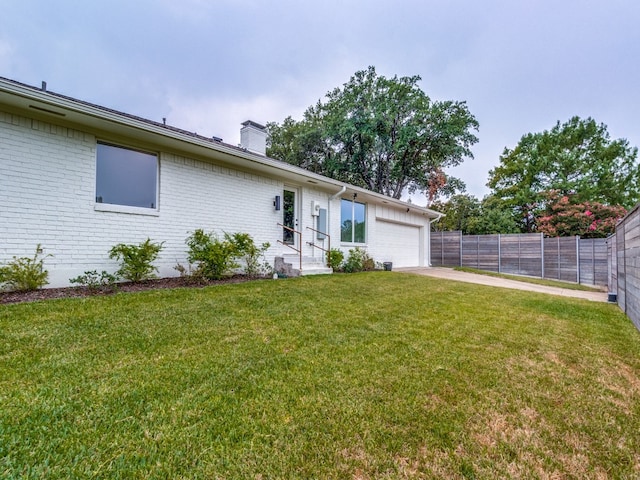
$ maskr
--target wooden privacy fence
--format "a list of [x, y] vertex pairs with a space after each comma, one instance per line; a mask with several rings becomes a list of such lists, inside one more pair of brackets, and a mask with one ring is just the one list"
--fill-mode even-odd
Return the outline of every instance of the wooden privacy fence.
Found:
[[462, 266], [503, 273], [523, 275], [581, 283], [592, 285], [604, 286], [608, 285], [608, 263], [606, 239], [582, 239], [578, 237], [546, 238], [541, 234], [462, 235], [459, 231], [451, 232], [431, 232], [431, 265], [436, 266]]
[[610, 237], [609, 248], [609, 267], [611, 282], [610, 292], [616, 293], [619, 306], [626, 314], [640, 331], [640, 203], [617, 224], [615, 236]]

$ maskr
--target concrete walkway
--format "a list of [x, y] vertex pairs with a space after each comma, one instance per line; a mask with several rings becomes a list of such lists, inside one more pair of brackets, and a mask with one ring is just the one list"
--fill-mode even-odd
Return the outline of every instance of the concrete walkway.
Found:
[[398, 268], [393, 271], [412, 273], [451, 280], [485, 285], [497, 287], [515, 289], [583, 299], [601, 302], [607, 302], [608, 298], [607, 293], [594, 291], [584, 291], [567, 289], [563, 288], [539, 285], [523, 282], [484, 275], [472, 273], [457, 271], [450, 268], [434, 267], [412, 267], [410, 268]]

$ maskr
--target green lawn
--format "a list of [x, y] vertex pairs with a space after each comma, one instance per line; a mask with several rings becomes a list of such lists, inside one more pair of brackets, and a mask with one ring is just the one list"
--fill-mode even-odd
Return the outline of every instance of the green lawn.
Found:
[[150, 478], [255, 479], [300, 478], [640, 478], [640, 334], [615, 305], [480, 286], [393, 272], [372, 272], [219, 286], [0, 306], [0, 478]]
[[523, 282], [532, 284], [562, 288], [570, 290], [583, 291], [603, 291], [605, 288], [592, 287], [578, 283], [547, 279], [518, 275], [514, 275], [495, 272], [468, 267], [454, 267], [453, 270], [471, 273]]

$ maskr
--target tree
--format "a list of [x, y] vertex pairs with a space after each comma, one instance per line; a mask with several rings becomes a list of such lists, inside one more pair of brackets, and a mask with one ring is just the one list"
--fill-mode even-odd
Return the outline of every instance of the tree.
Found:
[[596, 202], [575, 203], [575, 196], [562, 195], [554, 191], [547, 195], [548, 199], [546, 210], [537, 220], [538, 230], [548, 236], [571, 236], [578, 235], [583, 238], [604, 238], [614, 233], [617, 223], [626, 213], [626, 208], [618, 206], [612, 207]]
[[474, 224], [474, 234], [504, 234], [519, 233], [520, 229], [509, 210], [505, 210], [499, 201], [494, 197], [490, 195], [482, 199], [481, 208], [481, 216], [477, 218]]
[[471, 131], [478, 129], [478, 124], [464, 102], [444, 101], [432, 101], [418, 86], [420, 76], [386, 78], [377, 74], [374, 67], [358, 72], [343, 86], [327, 93], [326, 100], [308, 108], [300, 123], [288, 117], [282, 124], [268, 123], [268, 155], [333, 178], [398, 199], [406, 191], [424, 193], [432, 200], [444, 192], [450, 194], [465, 187], [462, 181], [445, 175], [445, 168], [461, 164], [467, 156], [472, 158], [470, 147], [479, 140]]
[[510, 209], [523, 232], [532, 232], [537, 230], [536, 219], [545, 208], [548, 192], [554, 191], [572, 198], [573, 203], [596, 202], [604, 205], [630, 207], [640, 199], [640, 167], [637, 161], [637, 148], [630, 147], [626, 139], [611, 140], [605, 124], [597, 124], [591, 117], [584, 120], [574, 117], [564, 124], [557, 123], [551, 130], [524, 135], [514, 149], [505, 148], [498, 166], [490, 171], [488, 184], [494, 196], [500, 200], [505, 208]]
[[443, 231], [459, 230], [466, 235], [473, 235], [503, 233], [517, 233], [519, 230], [509, 211], [503, 210], [491, 195], [479, 201], [475, 196], [465, 194], [451, 196], [447, 202], [438, 201], [431, 205], [433, 209], [445, 214], [435, 225], [436, 230]]
[[447, 202], [439, 201], [434, 203], [430, 206], [435, 210], [445, 215], [435, 224], [435, 228], [440, 231], [454, 231], [458, 230], [465, 234], [475, 234], [475, 223], [477, 218], [481, 216], [481, 203], [476, 197], [466, 194], [459, 194], [450, 197]]

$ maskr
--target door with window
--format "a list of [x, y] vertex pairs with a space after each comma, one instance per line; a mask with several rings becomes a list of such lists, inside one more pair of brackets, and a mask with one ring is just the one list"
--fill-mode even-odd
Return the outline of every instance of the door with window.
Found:
[[299, 248], [297, 244], [298, 235], [289, 229], [298, 230], [298, 199], [299, 195], [297, 189], [292, 187], [285, 187], [283, 191], [283, 201], [282, 205], [283, 215], [283, 225], [289, 228], [283, 228], [283, 235], [282, 242], [293, 247]]

